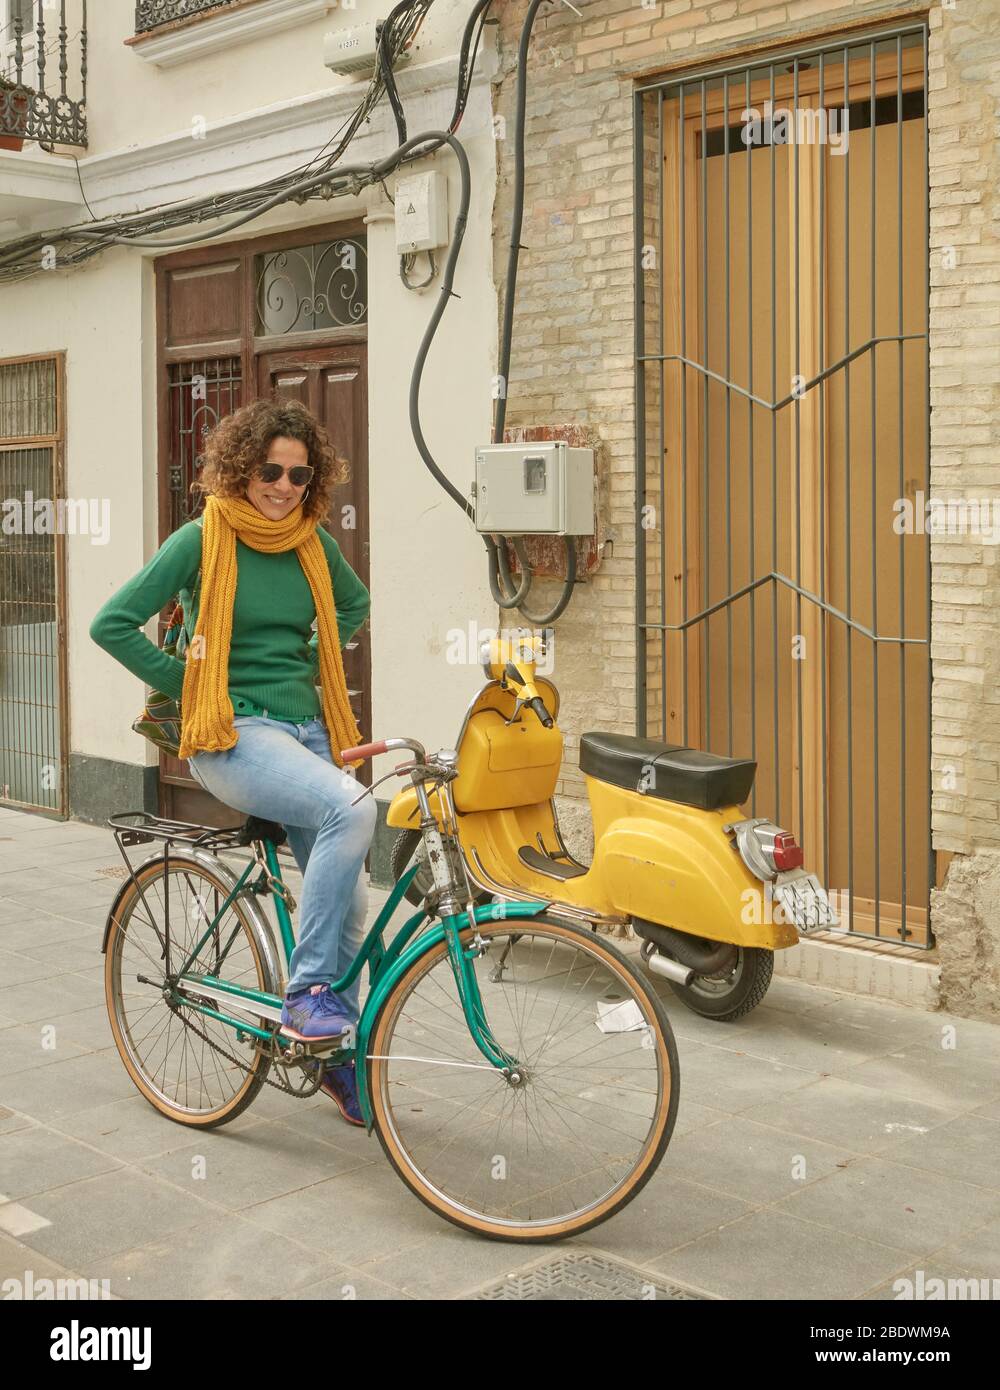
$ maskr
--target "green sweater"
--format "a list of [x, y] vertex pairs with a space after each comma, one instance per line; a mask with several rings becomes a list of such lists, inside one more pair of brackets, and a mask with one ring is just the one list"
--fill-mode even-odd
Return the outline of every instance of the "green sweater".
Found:
[[[311, 591], [295, 551], [265, 554], [236, 540], [237, 576], [228, 676], [229, 698], [243, 697], [278, 717], [301, 719], [320, 714], [318, 635], [310, 632], [316, 613]], [[185, 662], [164, 652], [139, 629], [175, 596], [182, 598], [193, 634], [198, 610], [191, 611], [191, 594], [201, 562], [202, 523], [198, 519], [183, 525], [166, 540], [146, 566], [105, 602], [90, 624], [90, 637], [130, 671], [152, 687], [181, 699]], [[362, 625], [370, 610], [370, 593], [344, 558], [337, 542], [321, 525], [316, 532], [325, 550], [332, 580], [341, 648]]]

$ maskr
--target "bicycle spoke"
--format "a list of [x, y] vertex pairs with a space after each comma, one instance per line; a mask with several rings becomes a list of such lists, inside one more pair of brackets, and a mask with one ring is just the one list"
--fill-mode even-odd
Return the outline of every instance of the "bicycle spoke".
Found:
[[[664, 1070], [662, 1049], [638, 1040], [662, 1029], [655, 1008], [626, 971], [612, 964], [611, 948], [602, 951], [580, 936], [532, 922], [481, 927], [488, 949], [473, 959], [486, 1026], [497, 1044], [517, 1060], [515, 1077], [486, 1066], [465, 1022], [450, 961], [444, 952], [412, 975], [406, 996], [397, 1006], [373, 1062], [394, 1148], [438, 1200], [461, 1216], [471, 1213], [515, 1226], [562, 1223], [604, 1205], [647, 1158], [654, 1137], [661, 1142], [672, 1082]], [[605, 1033], [599, 1029], [598, 1000], [609, 999], [639, 1007], [644, 1029]]]
[[[109, 1005], [114, 1009], [126, 1057], [165, 1108], [194, 1117], [223, 1111], [246, 1090], [249, 1080], [268, 1063], [256, 1050], [248, 1051], [245, 1063], [233, 1055], [239, 1048], [233, 1028], [209, 1016], [187, 999], [171, 1004], [156, 986], [138, 984], [140, 974], [166, 981], [163, 953], [169, 904], [170, 968], [175, 971], [186, 961], [216, 915], [226, 895], [212, 878], [188, 862], [171, 863], [169, 877], [147, 875], [143, 884], [144, 900], [134, 893], [126, 902], [113, 936], [114, 968]], [[266, 984], [237, 901], [230, 904], [189, 965], [190, 973], [216, 976], [224, 965], [228, 982], [263, 989]], [[197, 1000], [197, 986], [190, 985], [187, 992]]]

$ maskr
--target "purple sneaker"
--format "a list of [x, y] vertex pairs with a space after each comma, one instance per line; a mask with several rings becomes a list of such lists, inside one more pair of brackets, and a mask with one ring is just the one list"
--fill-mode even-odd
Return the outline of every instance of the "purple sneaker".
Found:
[[280, 1031], [284, 1035], [305, 1042], [323, 1041], [339, 1038], [353, 1026], [352, 1021], [343, 1010], [336, 995], [332, 993], [328, 983], [321, 983], [287, 995], [283, 1002]]
[[354, 1062], [332, 1066], [326, 1066], [320, 1089], [334, 1101], [345, 1121], [358, 1126], [365, 1126], [359, 1105]]

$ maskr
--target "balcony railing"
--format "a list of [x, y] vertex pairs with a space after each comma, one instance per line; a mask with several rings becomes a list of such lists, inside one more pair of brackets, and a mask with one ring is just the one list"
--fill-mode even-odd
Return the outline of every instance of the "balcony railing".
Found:
[[212, 10], [220, 10], [229, 6], [234, 0], [137, 0], [136, 5], [135, 31], [137, 35], [152, 31], [166, 24]]
[[0, 137], [6, 148], [19, 148], [19, 141], [32, 140], [44, 145], [61, 144], [87, 146], [86, 97], [87, 67], [87, 0], [59, 0], [58, 4], [22, 1], [13, 8], [13, 21], [0, 37]]

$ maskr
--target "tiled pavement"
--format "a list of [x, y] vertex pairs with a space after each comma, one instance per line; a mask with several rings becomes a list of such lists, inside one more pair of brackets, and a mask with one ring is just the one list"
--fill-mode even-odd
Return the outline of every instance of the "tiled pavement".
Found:
[[[0, 810], [0, 1279], [68, 1275], [107, 1279], [118, 1298], [458, 1298], [568, 1250], [567, 1243], [526, 1249], [476, 1239], [444, 1223], [407, 1192], [388, 1166], [376, 1139], [346, 1125], [326, 1097], [299, 1102], [267, 1088], [243, 1116], [218, 1131], [197, 1134], [164, 1120], [137, 1094], [111, 1041], [103, 1000], [100, 931], [119, 879], [99, 871], [121, 863], [109, 831]], [[640, 1266], [652, 1278], [721, 1298], [891, 1299], [893, 1280], [922, 1268], [927, 1276], [1000, 1278], [1000, 1027], [919, 1012], [776, 978], [765, 1004], [737, 1026], [712, 1025], [688, 1013], [660, 981], [678, 1040], [682, 1095], [675, 1136], [657, 1173], [627, 1209], [570, 1245]], [[201, 1155], [209, 1176], [194, 1177]], [[373, 914], [385, 898], [371, 890]]]

